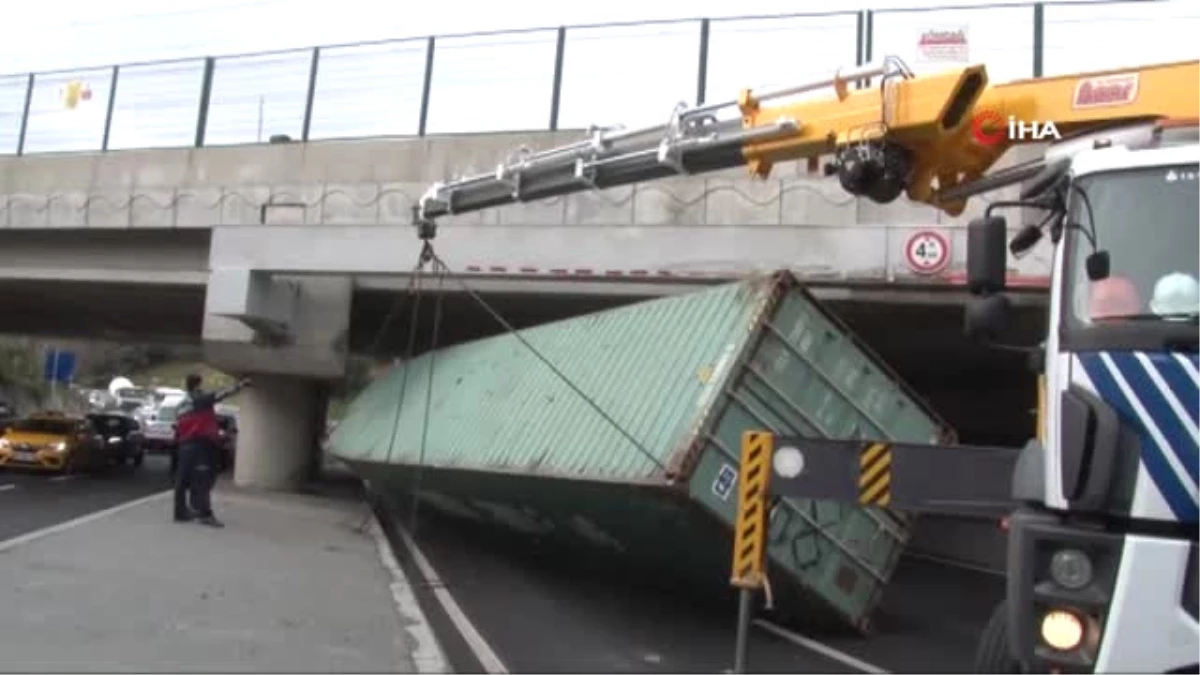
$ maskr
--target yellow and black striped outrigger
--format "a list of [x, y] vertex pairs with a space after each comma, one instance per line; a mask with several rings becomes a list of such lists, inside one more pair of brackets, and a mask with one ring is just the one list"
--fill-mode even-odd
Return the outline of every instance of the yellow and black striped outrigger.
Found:
[[748, 431], [743, 435], [731, 583], [742, 589], [762, 589], [766, 575], [766, 533], [768, 529], [768, 504], [773, 497], [819, 499], [914, 512], [993, 517], [1001, 519], [1017, 507], [1012, 497], [1012, 475], [1021, 449], [1009, 447], [899, 443], [893, 441], [822, 439], [778, 436], [766, 431]]
[[1002, 447], [901, 443], [884, 440], [844, 440], [784, 437], [764, 431], [746, 431], [742, 440], [731, 584], [741, 589], [734, 673], [745, 673], [746, 639], [751, 611], [751, 593], [767, 588], [767, 558], [768, 504], [773, 497], [819, 499], [914, 512], [1003, 517], [1016, 509], [1012, 494], [1012, 475], [1021, 449]]

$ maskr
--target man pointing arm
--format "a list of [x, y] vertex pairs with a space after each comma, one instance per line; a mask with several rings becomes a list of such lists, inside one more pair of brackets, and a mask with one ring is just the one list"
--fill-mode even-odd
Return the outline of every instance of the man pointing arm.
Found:
[[250, 384], [249, 378], [240, 380], [231, 387], [215, 392], [206, 392], [201, 388], [202, 378], [197, 374], [189, 374], [185, 381], [187, 396], [181, 405], [177, 419], [178, 459], [174, 480], [174, 519], [179, 522], [197, 521], [213, 527], [224, 527], [211, 510], [211, 492], [216, 476], [216, 455], [219, 439], [219, 424], [215, 409], [216, 404], [236, 394]]

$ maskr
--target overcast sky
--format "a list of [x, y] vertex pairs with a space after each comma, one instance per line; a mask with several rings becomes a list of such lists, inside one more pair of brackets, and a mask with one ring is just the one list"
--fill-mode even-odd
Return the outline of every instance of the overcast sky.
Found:
[[[9, 73], [92, 67], [44, 76], [35, 91], [26, 147], [28, 151], [82, 149], [99, 146], [109, 87], [106, 65], [440, 34], [619, 21], [738, 16], [749, 6], [757, 14], [780, 14], [801, 8], [799, 0], [757, 0], [751, 6], [726, 0], [565, 2], [524, 0], [421, 3], [420, 14], [402, 9], [405, 3], [370, 0], [105, 0], [37, 0], [11, 13], [0, 49], [0, 70]], [[576, 128], [590, 123], [640, 125], [665, 121], [676, 102], [695, 98], [698, 24], [646, 28], [614, 28], [568, 33], [560, 125]], [[549, 32], [439, 42], [430, 112], [430, 132], [542, 128], [548, 123], [555, 35]], [[1174, 0], [1164, 3], [1046, 7], [1047, 75], [1198, 57], [1200, 53], [1200, 0]], [[855, 22], [851, 16], [712, 24], [708, 89], [710, 99], [732, 97], [741, 86], [792, 83], [855, 63]], [[416, 42], [328, 51], [322, 61], [313, 129], [314, 137], [414, 133], [418, 111], [425, 45]], [[1031, 76], [1032, 9], [1019, 8], [880, 14], [875, 21], [874, 54], [898, 54], [918, 71], [955, 66], [954, 61], [930, 61], [917, 49], [921, 34], [931, 30], [964, 30], [968, 45], [956, 56], [987, 65], [993, 81]], [[308, 54], [296, 52], [254, 60], [219, 61], [209, 131], [211, 143], [253, 142], [278, 132], [298, 136], [308, 69]], [[191, 135], [199, 89], [200, 61], [122, 70], [111, 147], [185, 144]], [[0, 78], [0, 153], [13, 151], [23, 97], [24, 78]], [[73, 111], [62, 107], [62, 87], [70, 80], [86, 81], [93, 98]], [[944, 4], [920, 0], [841, 0], [837, 7], [883, 9]], [[961, 0], [956, 5], [984, 5], [976, 0]], [[805, 8], [833, 5], [805, 2]]]

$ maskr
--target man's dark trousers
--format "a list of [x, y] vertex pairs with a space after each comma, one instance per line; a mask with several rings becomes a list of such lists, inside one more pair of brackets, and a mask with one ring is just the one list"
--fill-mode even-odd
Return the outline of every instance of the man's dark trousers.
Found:
[[174, 487], [174, 514], [176, 519], [185, 519], [191, 517], [208, 517], [213, 515], [211, 504], [211, 492], [215, 478], [213, 461], [215, 448], [211, 441], [201, 438], [182, 442], [178, 449], [178, 459]]

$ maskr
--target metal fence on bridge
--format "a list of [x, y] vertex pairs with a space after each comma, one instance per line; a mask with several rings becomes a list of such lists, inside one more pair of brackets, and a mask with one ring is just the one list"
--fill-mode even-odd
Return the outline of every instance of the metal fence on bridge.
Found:
[[963, 60], [985, 63], [994, 82], [1197, 57], [1195, 36], [1200, 33], [1200, 4], [1192, 0], [1121, 0], [1081, 3], [1046, 2], [973, 7], [871, 10], [761, 17], [682, 20], [537, 29], [410, 39], [255, 54], [213, 57], [0, 76], [0, 154], [225, 145], [266, 142], [277, 134], [296, 140], [540, 130], [621, 124], [632, 126], [665, 122], [677, 102], [731, 99], [741, 87], [794, 82], [888, 54], [899, 55], [917, 72], [941, 69]]

